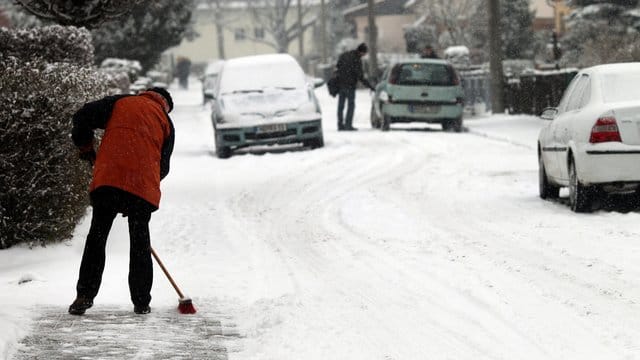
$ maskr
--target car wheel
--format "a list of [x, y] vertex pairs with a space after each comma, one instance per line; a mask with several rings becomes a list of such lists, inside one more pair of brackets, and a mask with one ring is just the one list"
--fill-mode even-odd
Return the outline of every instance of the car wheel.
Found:
[[381, 126], [381, 130], [384, 131], [389, 131], [390, 129], [390, 125], [391, 121], [390, 116], [386, 115], [383, 114], [383, 118]]
[[559, 193], [560, 187], [551, 184], [548, 179], [544, 165], [543, 161], [542, 156], [539, 155], [539, 192], [540, 198], [545, 199], [555, 199], [559, 197]]
[[463, 130], [463, 118], [461, 117], [458, 118], [451, 121], [451, 128], [456, 132], [462, 132]]
[[451, 121], [449, 120], [443, 120], [441, 124], [442, 128], [442, 130], [446, 132], [450, 131], [452, 127], [451, 125]]
[[216, 154], [218, 158], [222, 159], [226, 159], [232, 156], [232, 151], [230, 148], [230, 147], [223, 146], [221, 147], [216, 147]]
[[578, 178], [576, 170], [575, 162], [572, 158], [569, 163], [569, 201], [572, 211], [577, 212], [588, 212], [591, 210], [592, 194], [592, 189], [581, 184]]
[[321, 148], [324, 146], [324, 142], [322, 134], [321, 136], [320, 136], [316, 138], [310, 139], [303, 141], [303, 145], [312, 149]]
[[375, 105], [372, 104], [371, 109], [370, 117], [371, 127], [375, 129], [380, 128], [380, 120], [377, 116], [375, 110]]

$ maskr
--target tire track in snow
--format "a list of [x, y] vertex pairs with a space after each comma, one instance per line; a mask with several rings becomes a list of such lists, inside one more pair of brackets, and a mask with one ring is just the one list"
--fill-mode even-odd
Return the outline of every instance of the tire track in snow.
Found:
[[[330, 196], [321, 191], [316, 193], [310, 191], [304, 192], [305, 196], [313, 195], [305, 201], [290, 201], [294, 204], [305, 204], [297, 207], [313, 206], [317, 200], [316, 208], [329, 205], [329, 214], [339, 213], [339, 209], [331, 207], [331, 203], [338, 201], [346, 194], [355, 191], [363, 186], [370, 185], [374, 188], [381, 187], [414, 171], [425, 160], [420, 156], [421, 152], [415, 151], [411, 154], [395, 155], [395, 163], [392, 157], [377, 158], [372, 167], [348, 175], [342, 182], [350, 185], [330, 191]], [[279, 249], [285, 248], [289, 250], [288, 256], [283, 256], [283, 261], [293, 263], [290, 267], [292, 272], [300, 271], [304, 266], [313, 266], [311, 278], [323, 278], [323, 274], [331, 260], [319, 253], [306, 243], [290, 240], [285, 244], [280, 240]], [[356, 290], [358, 284], [351, 281], [346, 281], [339, 287], [328, 290], [334, 292], [348, 286], [351, 291], [339, 293], [342, 297], [351, 297], [353, 303], [364, 302], [369, 307], [375, 307], [376, 303], [383, 299], [387, 302], [395, 300], [401, 292], [405, 297], [413, 295], [414, 299], [423, 296], [427, 298], [438, 299], [443, 295], [433, 291], [428, 294], [416, 294], [408, 289], [395, 287], [390, 298], [384, 299], [380, 294], [376, 294], [376, 301], [371, 299], [370, 289], [360, 287]], [[488, 355], [489, 349], [474, 350], [472, 345], [466, 343], [470, 341], [461, 334], [456, 334], [454, 330], [447, 330], [443, 323], [436, 323], [429, 326], [421, 326], [419, 316], [416, 323], [411, 327], [415, 329], [426, 328], [422, 333], [409, 338], [413, 340], [432, 337], [434, 333], [449, 332], [441, 341], [450, 349], [466, 347], [468, 352], [478, 355]], [[380, 251], [374, 246], [372, 251], [362, 254], [365, 243], [362, 238], [355, 236], [355, 240], [344, 256], [360, 252], [359, 258], [366, 259], [357, 261], [362, 269], [376, 272], [377, 268], [374, 263], [384, 260], [387, 269], [393, 270], [393, 274], [400, 274], [407, 278], [411, 278], [411, 272], [417, 269], [403, 269], [396, 266], [393, 262], [380, 256]], [[325, 238], [333, 239], [334, 254], [345, 253], [345, 246], [340, 249], [335, 246], [348, 239], [354, 237], [354, 233], [347, 229], [342, 219], [329, 217], [329, 222], [321, 226]], [[401, 319], [393, 319], [383, 315], [373, 316], [369, 315], [362, 316], [358, 321], [367, 321], [374, 326], [385, 323], [390, 328], [382, 332], [379, 337], [370, 343], [374, 345], [397, 334], [397, 329], [401, 329], [407, 326], [406, 322], [411, 320], [409, 315]], [[294, 230], [290, 231], [274, 231], [273, 239], [294, 239], [299, 236], [300, 222], [306, 227], [314, 227], [318, 225], [309, 222], [319, 215], [312, 213], [302, 218], [297, 218], [294, 224], [286, 223], [281, 228]], [[304, 171], [307, 179], [311, 179], [317, 184], [332, 184], [336, 179], [330, 176], [326, 181], [315, 173], [309, 174]], [[431, 303], [430, 306], [435, 306], [453, 314], [460, 312], [444, 303]], [[393, 282], [395, 278], [384, 278], [385, 273], [377, 272], [382, 281], [380, 284], [387, 286]], [[324, 168], [325, 173], [344, 174], [346, 169]], [[308, 182], [302, 182], [299, 186], [300, 190], [309, 189]], [[409, 349], [404, 355], [415, 356], [421, 353], [410, 353], [416, 349]], [[462, 313], [454, 317], [458, 320], [466, 318]], [[326, 217], [328, 210], [318, 209]], [[406, 143], [406, 139], [399, 137], [399, 142]], [[415, 285], [421, 282], [417, 279], [412, 283]], [[360, 159], [368, 164], [370, 159]], [[445, 286], [448, 292], [456, 292]], [[475, 348], [482, 348], [481, 344], [476, 344]], [[451, 337], [458, 340], [451, 343]], [[309, 264], [309, 260], [314, 260], [314, 264]], [[404, 339], [396, 339], [400, 344]], [[342, 229], [336, 235], [336, 229]], [[323, 185], [316, 185], [320, 190]], [[277, 195], [271, 200], [277, 200]], [[329, 278], [323, 280], [329, 283]], [[331, 201], [324, 201], [328, 197]], [[379, 168], [384, 170], [376, 172]], [[433, 281], [443, 283], [436, 279]], [[395, 142], [392, 146], [399, 145]], [[345, 160], [344, 164], [350, 164]], [[300, 285], [296, 288], [300, 291]]]

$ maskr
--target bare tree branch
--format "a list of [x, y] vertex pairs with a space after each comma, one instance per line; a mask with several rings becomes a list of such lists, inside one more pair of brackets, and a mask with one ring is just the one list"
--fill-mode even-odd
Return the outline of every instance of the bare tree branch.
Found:
[[[275, 47], [278, 52], [285, 52], [288, 48], [289, 44], [300, 35], [300, 29], [297, 20], [290, 19], [289, 13], [293, 10], [294, 4], [292, 0], [249, 0], [247, 4], [256, 23], [263, 27], [275, 43]], [[313, 25], [316, 19], [308, 19], [302, 23], [302, 31]], [[307, 1], [303, 8], [303, 18], [307, 16], [312, 10], [312, 8]], [[270, 41], [258, 41], [263, 43], [267, 43]]]

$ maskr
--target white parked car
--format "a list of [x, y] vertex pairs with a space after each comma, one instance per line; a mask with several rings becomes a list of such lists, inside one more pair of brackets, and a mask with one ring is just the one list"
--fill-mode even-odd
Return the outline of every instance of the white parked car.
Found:
[[217, 83], [218, 76], [221, 70], [225, 60], [217, 60], [209, 63], [206, 68], [204, 74], [201, 78], [202, 84], [203, 98], [205, 103], [208, 101], [213, 99], [215, 92], [215, 87]]
[[560, 187], [568, 187], [571, 210], [578, 212], [588, 212], [596, 195], [604, 193], [628, 193], [638, 194], [638, 186], [640, 182], [640, 85], [640, 63], [625, 63], [601, 65], [581, 70], [571, 82], [557, 108], [546, 109], [541, 117], [549, 122], [539, 133], [538, 145], [540, 197], [544, 199], [558, 197]]
[[299, 143], [312, 148], [319, 148], [324, 146], [321, 118], [321, 110], [313, 89], [321, 83], [310, 83], [297, 61], [289, 54], [273, 54], [244, 57], [226, 60], [223, 65], [214, 90], [212, 106], [212, 121], [215, 134], [216, 153], [219, 158], [226, 158], [232, 155], [233, 150], [249, 146]]

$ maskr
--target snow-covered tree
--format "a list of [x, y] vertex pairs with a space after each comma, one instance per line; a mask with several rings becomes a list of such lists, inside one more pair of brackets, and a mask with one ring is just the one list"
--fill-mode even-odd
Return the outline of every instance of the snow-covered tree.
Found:
[[141, 64], [144, 70], [148, 70], [157, 63], [162, 53], [169, 48], [180, 43], [189, 29], [194, 5], [192, 0], [177, 1], [169, 0], [159, 0], [148, 3], [139, 4], [127, 15], [106, 23], [92, 31], [96, 61], [99, 63], [106, 58], [112, 57], [125, 59], [138, 60]]
[[149, 0], [13, 0], [22, 6], [25, 10], [39, 18], [49, 20], [62, 25], [71, 25], [81, 27], [93, 28], [105, 21], [119, 17], [127, 13], [134, 7]]
[[327, 15], [328, 19], [327, 24], [328, 43], [328, 48], [332, 50], [334, 56], [338, 56], [342, 49], [338, 45], [345, 39], [351, 39], [355, 37], [355, 24], [345, 18], [343, 11], [351, 7], [363, 2], [359, 0], [335, 0], [333, 1], [327, 1]]
[[428, 25], [421, 21], [420, 23], [409, 26], [404, 29], [404, 36], [406, 44], [406, 50], [410, 53], [419, 53], [427, 45], [435, 46], [438, 42], [438, 37], [436, 27], [432, 25]]
[[289, 44], [300, 36], [304, 31], [315, 23], [316, 18], [315, 14], [311, 14], [312, 8], [307, 0], [303, 1], [302, 10], [302, 27], [290, 14], [297, 13], [297, 2], [292, 0], [253, 0], [247, 2], [254, 21], [265, 29], [267, 36], [263, 39], [249, 37], [251, 40], [263, 43], [273, 47], [278, 53], [284, 53], [288, 51]]
[[626, 61], [640, 61], [640, 14], [635, 6], [636, 1], [619, 1], [615, 2], [602, 2], [577, 8], [567, 17], [567, 31], [562, 40], [562, 47], [564, 51], [562, 61], [565, 65], [581, 67], [604, 63]]
[[[506, 59], [529, 59], [535, 56], [533, 51], [535, 43], [532, 22], [533, 24], [534, 14], [530, 9], [530, 0], [504, 0], [500, 2], [500, 23], [503, 47], [503, 53]], [[484, 1], [480, 1], [476, 6], [474, 13], [471, 19], [472, 47], [480, 49], [482, 58], [486, 60], [488, 52], [489, 41], [488, 36], [488, 15], [486, 5]]]
[[[462, 45], [469, 46], [471, 41], [470, 24], [470, 17], [474, 8], [481, 4], [485, 5], [483, 0], [423, 0], [421, 4], [417, 6], [416, 12], [422, 17], [421, 21], [423, 32], [435, 28], [436, 34], [436, 42], [429, 42], [429, 44], [443, 49], [451, 46]], [[422, 44], [420, 47], [426, 45]]]

